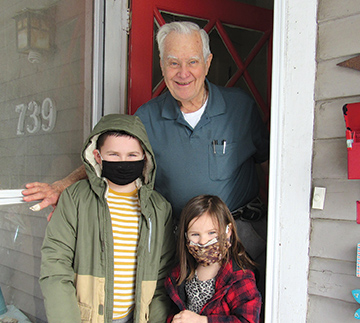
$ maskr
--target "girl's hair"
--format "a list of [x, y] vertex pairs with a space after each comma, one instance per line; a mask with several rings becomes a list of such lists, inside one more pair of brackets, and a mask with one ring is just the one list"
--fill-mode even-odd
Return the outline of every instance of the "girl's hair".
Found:
[[[248, 269], [255, 270], [256, 266], [255, 264], [246, 253], [244, 247], [237, 234], [236, 228], [236, 224], [230, 211], [224, 202], [219, 197], [211, 195], [200, 195], [189, 200], [181, 214], [179, 226], [179, 233], [177, 251], [180, 264], [180, 273], [177, 284], [180, 285], [185, 279], [189, 280], [193, 278], [197, 264], [197, 263], [193, 256], [189, 253], [186, 245], [187, 243], [186, 233], [192, 220], [197, 219], [205, 213], [209, 214], [215, 224], [218, 224], [218, 235], [220, 247], [220, 251], [224, 256], [221, 264], [227, 263], [231, 257], [239, 266], [243, 270]], [[226, 239], [221, 237], [227, 236], [225, 231], [228, 224], [232, 224], [229, 227], [231, 231], [230, 241], [231, 245], [229, 249], [226, 252], [225, 245]]]

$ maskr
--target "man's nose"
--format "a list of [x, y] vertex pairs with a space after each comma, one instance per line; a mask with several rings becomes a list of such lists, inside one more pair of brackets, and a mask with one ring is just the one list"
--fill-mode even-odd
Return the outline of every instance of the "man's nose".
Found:
[[185, 64], [181, 64], [180, 67], [180, 69], [178, 73], [180, 77], [185, 78], [189, 76], [189, 66], [188, 68], [187, 64], [183, 63]]

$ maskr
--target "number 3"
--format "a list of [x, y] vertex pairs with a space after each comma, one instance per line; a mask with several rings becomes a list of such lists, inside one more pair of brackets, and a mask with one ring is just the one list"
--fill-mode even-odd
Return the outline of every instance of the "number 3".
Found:
[[39, 116], [40, 112], [40, 106], [35, 101], [31, 101], [30, 103], [29, 101], [28, 107], [27, 109], [32, 113], [30, 116], [30, 117], [33, 121], [33, 126], [31, 129], [30, 125], [27, 125], [26, 130], [31, 134], [33, 134], [39, 131], [41, 126], [41, 121]]

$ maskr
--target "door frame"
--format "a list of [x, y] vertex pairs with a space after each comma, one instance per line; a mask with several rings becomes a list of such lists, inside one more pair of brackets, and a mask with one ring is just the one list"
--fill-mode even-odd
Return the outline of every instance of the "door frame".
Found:
[[298, 0], [274, 0], [274, 21], [271, 118], [270, 163], [268, 221], [268, 246], [267, 261], [265, 322], [292, 322], [297, 323], [306, 321], [308, 298], [309, 250], [310, 228], [311, 173], [313, 149], [314, 97], [316, 66], [317, 12], [318, 0], [309, 0], [305, 2]]
[[105, 4], [104, 0], [94, 1], [93, 16], [93, 58], [92, 81], [92, 101], [91, 124], [91, 129], [89, 129], [89, 134], [93, 127], [97, 124], [103, 114], [103, 75], [104, 61], [103, 57], [104, 51], [104, 20]]
[[92, 120], [91, 129], [95, 126], [102, 116], [113, 113], [126, 113], [127, 99], [127, 75], [128, 53], [128, 30], [130, 22], [130, 18], [128, 10], [129, 7], [128, 0], [98, 0], [94, 2], [94, 31], [93, 48], [92, 101]]
[[[273, 58], [272, 79], [270, 162], [268, 221], [268, 241], [265, 322], [270, 323], [292, 322], [297, 323], [306, 322], [308, 296], [307, 292], [309, 264], [309, 254], [311, 175], [313, 139], [314, 93], [316, 66], [317, 0], [274, 0]], [[105, 100], [121, 100], [117, 89], [113, 86], [104, 96]], [[116, 77], [109, 71], [104, 77], [104, 84], [110, 78]], [[104, 0], [108, 2], [120, 4], [125, 0]], [[105, 19], [106, 28], [111, 28], [110, 22]], [[117, 75], [118, 84], [125, 75]], [[105, 55], [109, 53], [114, 48], [105, 49]], [[122, 13], [117, 13], [119, 20]], [[117, 101], [119, 108], [122, 101]]]

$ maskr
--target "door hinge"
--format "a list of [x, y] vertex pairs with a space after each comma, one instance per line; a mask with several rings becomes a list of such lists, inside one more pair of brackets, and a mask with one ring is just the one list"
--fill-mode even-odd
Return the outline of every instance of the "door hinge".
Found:
[[123, 30], [126, 31], [126, 32], [128, 36], [131, 28], [131, 12], [129, 8], [124, 11], [123, 22]]

